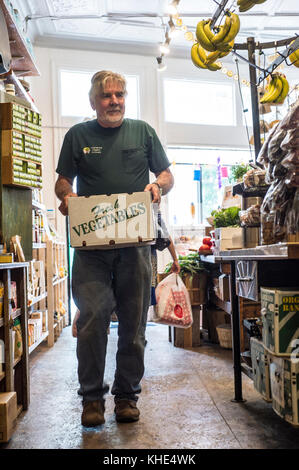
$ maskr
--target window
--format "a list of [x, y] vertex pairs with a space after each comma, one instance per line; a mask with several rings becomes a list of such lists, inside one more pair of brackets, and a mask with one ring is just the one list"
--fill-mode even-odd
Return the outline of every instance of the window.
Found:
[[221, 125], [232, 126], [236, 125], [235, 112], [234, 88], [232, 83], [212, 83], [186, 80], [164, 79], [164, 101], [165, 117], [166, 121], [191, 124], [212, 125]]
[[[242, 162], [247, 163], [250, 159], [250, 152], [246, 150], [222, 149], [182, 148], [169, 147], [167, 152], [169, 160], [176, 163], [171, 167], [175, 180], [174, 188], [170, 192], [168, 197], [169, 211], [169, 223], [173, 226], [178, 226], [205, 223], [205, 219], [210, 216], [211, 211], [217, 208], [222, 202], [224, 186], [229, 185], [229, 178], [231, 171], [231, 166]], [[195, 207], [195, 218], [192, 217], [191, 208], [191, 202]], [[201, 172], [200, 180], [198, 180], [199, 175], [198, 170]], [[224, 171], [220, 168], [226, 168]], [[218, 187], [220, 182], [221, 188]]]
[[[61, 70], [60, 76], [61, 80], [61, 115], [64, 116], [90, 118], [95, 115], [89, 103], [89, 99], [88, 95], [90, 88], [90, 83], [93, 72], [89, 72], [69, 71]], [[137, 76], [129, 75], [125, 75], [127, 82], [127, 88], [128, 94], [126, 98], [126, 117], [136, 119], [139, 117], [139, 85]]]

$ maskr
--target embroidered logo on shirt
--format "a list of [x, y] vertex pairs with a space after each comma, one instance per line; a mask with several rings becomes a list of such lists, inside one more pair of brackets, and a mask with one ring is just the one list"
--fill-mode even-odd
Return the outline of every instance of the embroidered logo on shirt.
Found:
[[101, 154], [102, 152], [102, 147], [85, 147], [84, 149], [83, 147], [83, 152], [85, 155], [94, 154]]
[[91, 153], [95, 153], [100, 154], [102, 153], [102, 147], [91, 147]]

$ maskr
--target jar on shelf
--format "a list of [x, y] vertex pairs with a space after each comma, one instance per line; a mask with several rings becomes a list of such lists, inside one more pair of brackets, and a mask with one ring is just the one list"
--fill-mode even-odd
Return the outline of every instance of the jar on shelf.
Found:
[[5, 87], [6, 94], [7, 93], [11, 95], [15, 96], [15, 85], [13, 84], [6, 84]]

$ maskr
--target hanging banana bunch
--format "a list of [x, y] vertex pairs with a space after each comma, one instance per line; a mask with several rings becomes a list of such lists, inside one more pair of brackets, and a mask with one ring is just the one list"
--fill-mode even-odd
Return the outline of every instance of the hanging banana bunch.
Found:
[[[299, 49], [297, 49], [297, 50], [290, 54], [289, 59], [293, 65], [295, 65], [298, 69], [299, 67]], [[294, 42], [293, 40], [291, 44]]]
[[217, 60], [224, 57], [230, 53], [234, 45], [234, 40], [240, 29], [240, 22], [237, 14], [227, 11], [225, 14], [226, 16], [224, 24], [218, 27], [216, 33], [214, 33], [211, 27], [211, 19], [207, 20], [202, 20], [197, 24], [196, 33], [197, 40], [198, 42], [193, 45], [191, 51], [191, 59], [195, 66], [208, 69], [214, 71], [218, 70], [222, 67], [216, 63]]
[[281, 74], [272, 74], [271, 80], [269, 84], [268, 84], [266, 88], [266, 92], [260, 100], [261, 104], [267, 103], [278, 104], [283, 104], [283, 103], [289, 92], [289, 84], [287, 80], [285, 75]]
[[264, 3], [267, 0], [237, 0], [237, 3], [239, 7], [239, 12], [245, 12], [251, 9], [255, 5]]

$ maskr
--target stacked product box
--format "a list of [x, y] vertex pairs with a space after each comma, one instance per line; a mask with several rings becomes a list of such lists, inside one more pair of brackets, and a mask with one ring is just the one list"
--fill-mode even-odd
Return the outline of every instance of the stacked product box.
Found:
[[295, 426], [299, 426], [299, 317], [299, 289], [277, 288], [261, 288], [261, 299], [263, 330], [263, 347], [266, 354], [268, 365], [267, 364], [270, 380], [273, 410], [280, 416]]
[[9, 185], [26, 186], [33, 188], [42, 188], [42, 163], [41, 140], [41, 118], [40, 114], [22, 106], [14, 103], [1, 103], [0, 108], [1, 138], [2, 180], [3, 184]]
[[42, 318], [33, 318], [28, 320], [28, 345], [29, 347], [33, 344], [39, 340], [42, 335]]

